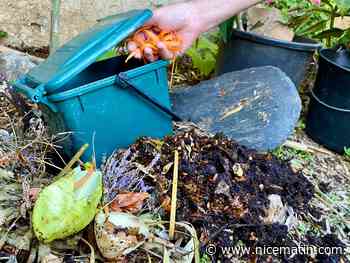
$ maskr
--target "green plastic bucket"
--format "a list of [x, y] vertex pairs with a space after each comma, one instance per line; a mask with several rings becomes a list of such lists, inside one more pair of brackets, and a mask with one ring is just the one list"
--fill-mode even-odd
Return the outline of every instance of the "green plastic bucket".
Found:
[[[48, 122], [51, 129], [56, 133], [65, 133], [66, 140], [61, 143], [66, 154], [70, 156], [78, 150], [85, 143], [92, 145], [81, 158], [85, 161], [90, 160], [94, 152], [98, 165], [107, 156], [117, 149], [126, 147], [141, 136], [162, 137], [172, 133], [172, 117], [160, 108], [171, 110], [168, 88], [167, 71], [168, 61], [159, 61], [142, 66], [139, 61], [133, 60], [126, 64], [125, 57], [117, 57], [97, 62], [96, 59], [128, 36], [141, 26], [152, 16], [152, 12], [148, 10], [135, 11], [101, 22], [91, 29], [72, 40], [59, 49], [45, 61], [22, 78], [16, 81], [15, 86], [18, 91], [24, 94], [35, 103], [42, 104], [48, 111]], [[125, 80], [136, 89], [136, 93], [125, 84]], [[149, 98], [159, 106], [151, 103], [144, 97]], [[140, 97], [138, 93], [146, 95]]]

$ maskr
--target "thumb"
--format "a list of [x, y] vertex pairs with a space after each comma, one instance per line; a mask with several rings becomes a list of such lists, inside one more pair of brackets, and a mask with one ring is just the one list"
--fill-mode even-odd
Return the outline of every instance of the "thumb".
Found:
[[159, 9], [154, 10], [152, 11], [153, 13], [152, 17], [144, 24], [147, 26], [158, 25], [159, 23], [159, 18], [160, 14]]
[[147, 26], [157, 25], [157, 22], [155, 17], [154, 16], [148, 20], [144, 25]]
[[182, 40], [182, 47], [180, 53], [183, 54], [187, 51], [186, 50], [190, 48], [199, 36], [199, 35], [194, 32], [188, 31], [180, 31], [178, 34], [181, 36]]

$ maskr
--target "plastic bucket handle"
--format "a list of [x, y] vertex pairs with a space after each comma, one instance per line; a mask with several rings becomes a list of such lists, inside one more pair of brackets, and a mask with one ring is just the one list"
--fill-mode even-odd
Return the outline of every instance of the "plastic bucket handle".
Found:
[[135, 86], [136, 85], [131, 84], [125, 74], [121, 73], [119, 75], [119, 81], [120, 81], [128, 88], [129, 88], [134, 91], [138, 95], [150, 103], [155, 106], [160, 110], [166, 114], [170, 116], [171, 116], [174, 121], [182, 121], [182, 119], [172, 111], [168, 109], [146, 94]]

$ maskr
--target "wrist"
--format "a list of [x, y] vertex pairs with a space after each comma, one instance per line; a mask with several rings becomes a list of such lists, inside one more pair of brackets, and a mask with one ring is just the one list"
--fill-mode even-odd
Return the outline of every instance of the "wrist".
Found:
[[[194, 15], [192, 16], [196, 23], [198, 28], [202, 32], [200, 33], [206, 32], [211, 29], [217, 26], [227, 16], [227, 12], [229, 12], [230, 8], [221, 9], [224, 6], [228, 4], [223, 2], [237, 1], [235, 0], [194, 0], [190, 2], [192, 11]], [[227, 6], [232, 7], [232, 4]], [[232, 14], [234, 13], [229, 13]]]
[[190, 2], [194, 15], [192, 16], [196, 21], [200, 30], [203, 32], [207, 31], [217, 26], [222, 22], [226, 20], [244, 10], [257, 3], [260, 0], [243, 0], [239, 1], [235, 0], [194, 0]]
[[188, 10], [190, 19], [189, 24], [193, 31], [198, 33], [198, 35], [207, 31], [210, 29], [206, 20], [205, 14], [203, 14], [201, 9], [199, 5], [199, 1], [191, 1], [189, 2], [185, 2], [184, 5], [186, 5], [186, 9]]

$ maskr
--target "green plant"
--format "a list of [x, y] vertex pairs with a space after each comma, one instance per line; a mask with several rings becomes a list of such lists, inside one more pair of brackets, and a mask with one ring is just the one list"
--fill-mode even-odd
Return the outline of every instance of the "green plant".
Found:
[[292, 149], [285, 146], [282, 146], [272, 151], [272, 154], [282, 161], [288, 161], [296, 158], [300, 160], [302, 160], [308, 162], [312, 161], [314, 157], [313, 156], [311, 153], [299, 150]]
[[231, 37], [232, 35], [232, 30], [234, 26], [235, 22], [238, 18], [235, 16], [234, 16], [220, 24], [219, 27], [219, 33], [221, 40], [225, 43], [227, 43]]
[[331, 47], [335, 45], [342, 44], [347, 46], [350, 40], [350, 28], [342, 29], [336, 27], [334, 19], [349, 16], [350, 6], [350, 1], [346, 0], [301, 0], [295, 1], [287, 0], [279, 0], [274, 4], [281, 9], [287, 19], [287, 24], [292, 28], [293, 28], [297, 35], [311, 38], [324, 43], [327, 47]]
[[7, 32], [0, 30], [0, 39], [3, 38], [7, 37], [8, 36]]
[[204, 254], [200, 259], [200, 263], [208, 263], [212, 262], [210, 258], [207, 254]]
[[191, 58], [194, 68], [198, 69], [201, 74], [205, 76], [209, 76], [215, 69], [217, 57], [219, 49], [218, 45], [216, 43], [216, 34], [212, 34], [208, 36], [201, 36], [191, 48], [187, 50], [186, 54]]
[[118, 55], [118, 53], [116, 49], [114, 48], [110, 50], [98, 57], [96, 61], [101, 61], [109, 59], [114, 57]]
[[304, 119], [300, 119], [297, 124], [296, 129], [299, 130], [304, 130], [306, 127], [305, 120]]
[[350, 157], [350, 147], [344, 147], [344, 153], [345, 157]]

